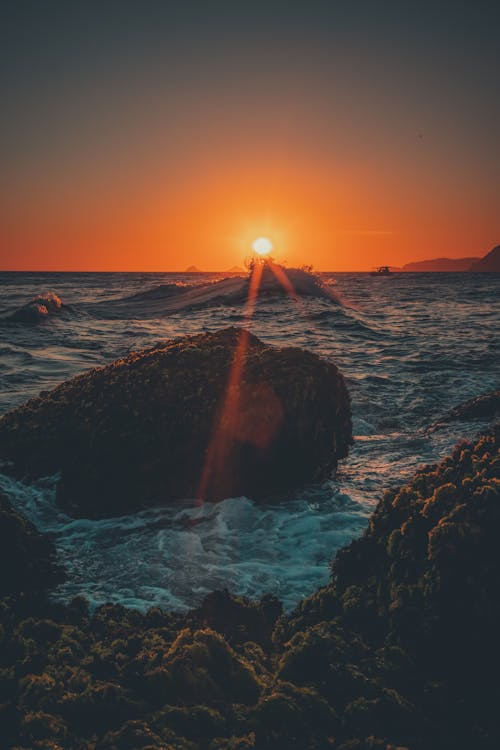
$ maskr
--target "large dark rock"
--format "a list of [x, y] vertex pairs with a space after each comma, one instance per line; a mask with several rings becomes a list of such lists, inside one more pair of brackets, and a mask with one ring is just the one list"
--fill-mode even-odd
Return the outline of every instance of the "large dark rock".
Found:
[[407, 486], [389, 490], [379, 502], [364, 536], [339, 552], [333, 564], [333, 584], [303, 603], [297, 623], [316, 622], [321, 610], [340, 616], [348, 625], [374, 641], [402, 645], [424, 664], [443, 671], [486, 670], [486, 660], [494, 660], [500, 667], [500, 647], [497, 634], [500, 626], [500, 601], [498, 595], [498, 583], [500, 575], [500, 548], [498, 542], [500, 523], [500, 426], [496, 426], [472, 443], [460, 442], [451, 455], [438, 464], [421, 468]]
[[181, 338], [130, 355], [107, 366], [87, 372], [34, 399], [0, 418], [0, 453], [12, 461], [16, 470], [35, 477], [61, 471], [58, 499], [72, 514], [98, 517], [118, 514], [181, 498], [216, 499], [243, 494], [256, 498], [289, 489], [303, 482], [325, 478], [347, 454], [351, 438], [350, 402], [344, 379], [335, 366], [304, 350], [270, 347], [244, 330], [232, 328], [214, 333]]
[[[365, 535], [340, 551], [334, 561], [332, 583], [302, 602], [289, 620], [283, 620], [274, 636], [286, 645], [278, 675], [297, 684], [315, 687], [337, 707], [354, 738], [374, 734], [410, 748], [491, 748], [500, 746], [500, 724], [498, 716], [500, 657], [500, 605], [498, 583], [500, 579], [500, 427], [496, 427], [471, 443], [462, 443], [439, 464], [422, 468], [407, 486], [388, 491], [377, 506]], [[361, 743], [346, 747], [379, 747]]]
[[8, 499], [0, 492], [0, 596], [25, 592], [31, 592], [43, 589], [62, 579], [63, 575], [62, 570], [57, 566], [55, 549], [49, 538], [38, 531], [35, 526], [15, 510]]

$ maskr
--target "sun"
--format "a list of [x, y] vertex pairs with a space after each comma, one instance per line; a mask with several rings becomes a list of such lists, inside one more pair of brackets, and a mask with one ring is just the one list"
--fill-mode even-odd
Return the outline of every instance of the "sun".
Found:
[[266, 237], [259, 237], [253, 241], [252, 245], [253, 249], [258, 255], [263, 256], [267, 255], [273, 250], [273, 245], [271, 241]]

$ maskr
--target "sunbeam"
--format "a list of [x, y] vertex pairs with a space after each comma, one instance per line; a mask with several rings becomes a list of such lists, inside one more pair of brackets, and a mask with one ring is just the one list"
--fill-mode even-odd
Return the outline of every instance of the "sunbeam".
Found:
[[[201, 475], [197, 499], [200, 504], [211, 495], [223, 496], [224, 492], [224, 482], [229, 473], [232, 446], [238, 431], [238, 420], [241, 403], [241, 385], [248, 346], [249, 331], [244, 327], [240, 334], [229, 373], [223, 405], [218, 415], [207, 450], [205, 463]], [[289, 296], [298, 306], [303, 317], [310, 319], [303, 301], [295, 289], [285, 270], [270, 258], [263, 259], [257, 258], [252, 263], [248, 293], [243, 318], [243, 326], [249, 324], [253, 317], [263, 275], [266, 271], [270, 271]]]
[[[224, 467], [230, 451], [231, 443], [234, 438], [236, 421], [238, 413], [240, 393], [240, 386], [248, 343], [248, 331], [244, 327], [240, 334], [229, 374], [224, 403], [214, 428], [206, 456], [205, 464], [202, 472], [197, 499], [199, 503], [203, 502], [210, 486], [218, 487], [223, 480]], [[247, 300], [244, 313], [244, 325], [251, 321], [255, 309], [255, 305], [262, 276], [264, 264], [258, 262], [253, 265], [251, 273]]]

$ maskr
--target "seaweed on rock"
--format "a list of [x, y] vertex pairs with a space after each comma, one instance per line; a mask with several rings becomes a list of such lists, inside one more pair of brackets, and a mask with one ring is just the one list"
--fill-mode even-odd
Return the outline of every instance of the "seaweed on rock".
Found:
[[[340, 458], [346, 457], [352, 438], [350, 401], [344, 379], [334, 364], [322, 360], [305, 350], [269, 346], [242, 329], [230, 328], [218, 332], [175, 339], [148, 350], [136, 352], [105, 367], [89, 371], [30, 401], [0, 418], [0, 454], [12, 461], [17, 472], [38, 476], [61, 471], [58, 499], [72, 515], [101, 517], [123, 514], [132, 510], [183, 498], [219, 499], [243, 494], [258, 498], [330, 475]], [[230, 384], [231, 368], [240, 367], [242, 377]], [[233, 409], [225, 409], [229, 392]], [[219, 448], [210, 459], [214, 444]]]
[[65, 606], [28, 594], [6, 597], [2, 600], [0, 643], [0, 718], [4, 748], [33, 750], [288, 750], [492, 750], [500, 745], [499, 697], [499, 600], [500, 554], [497, 540], [500, 520], [499, 457], [500, 429], [493, 429], [473, 443], [464, 443], [440, 464], [422, 469], [406, 487], [389, 491], [378, 505], [366, 534], [341, 552], [334, 561], [332, 582], [302, 603], [290, 617], [281, 614], [278, 602], [268, 597], [256, 603], [219, 591], [186, 616], [154, 609], [145, 614], [108, 604], [91, 614], [81, 598]]

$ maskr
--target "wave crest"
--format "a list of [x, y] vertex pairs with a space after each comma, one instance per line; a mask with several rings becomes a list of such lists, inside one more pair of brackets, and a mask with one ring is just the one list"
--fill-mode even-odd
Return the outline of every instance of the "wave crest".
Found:
[[34, 325], [62, 312], [66, 307], [58, 295], [52, 292], [47, 292], [39, 294], [32, 298], [29, 302], [5, 317], [4, 319], [10, 322]]

